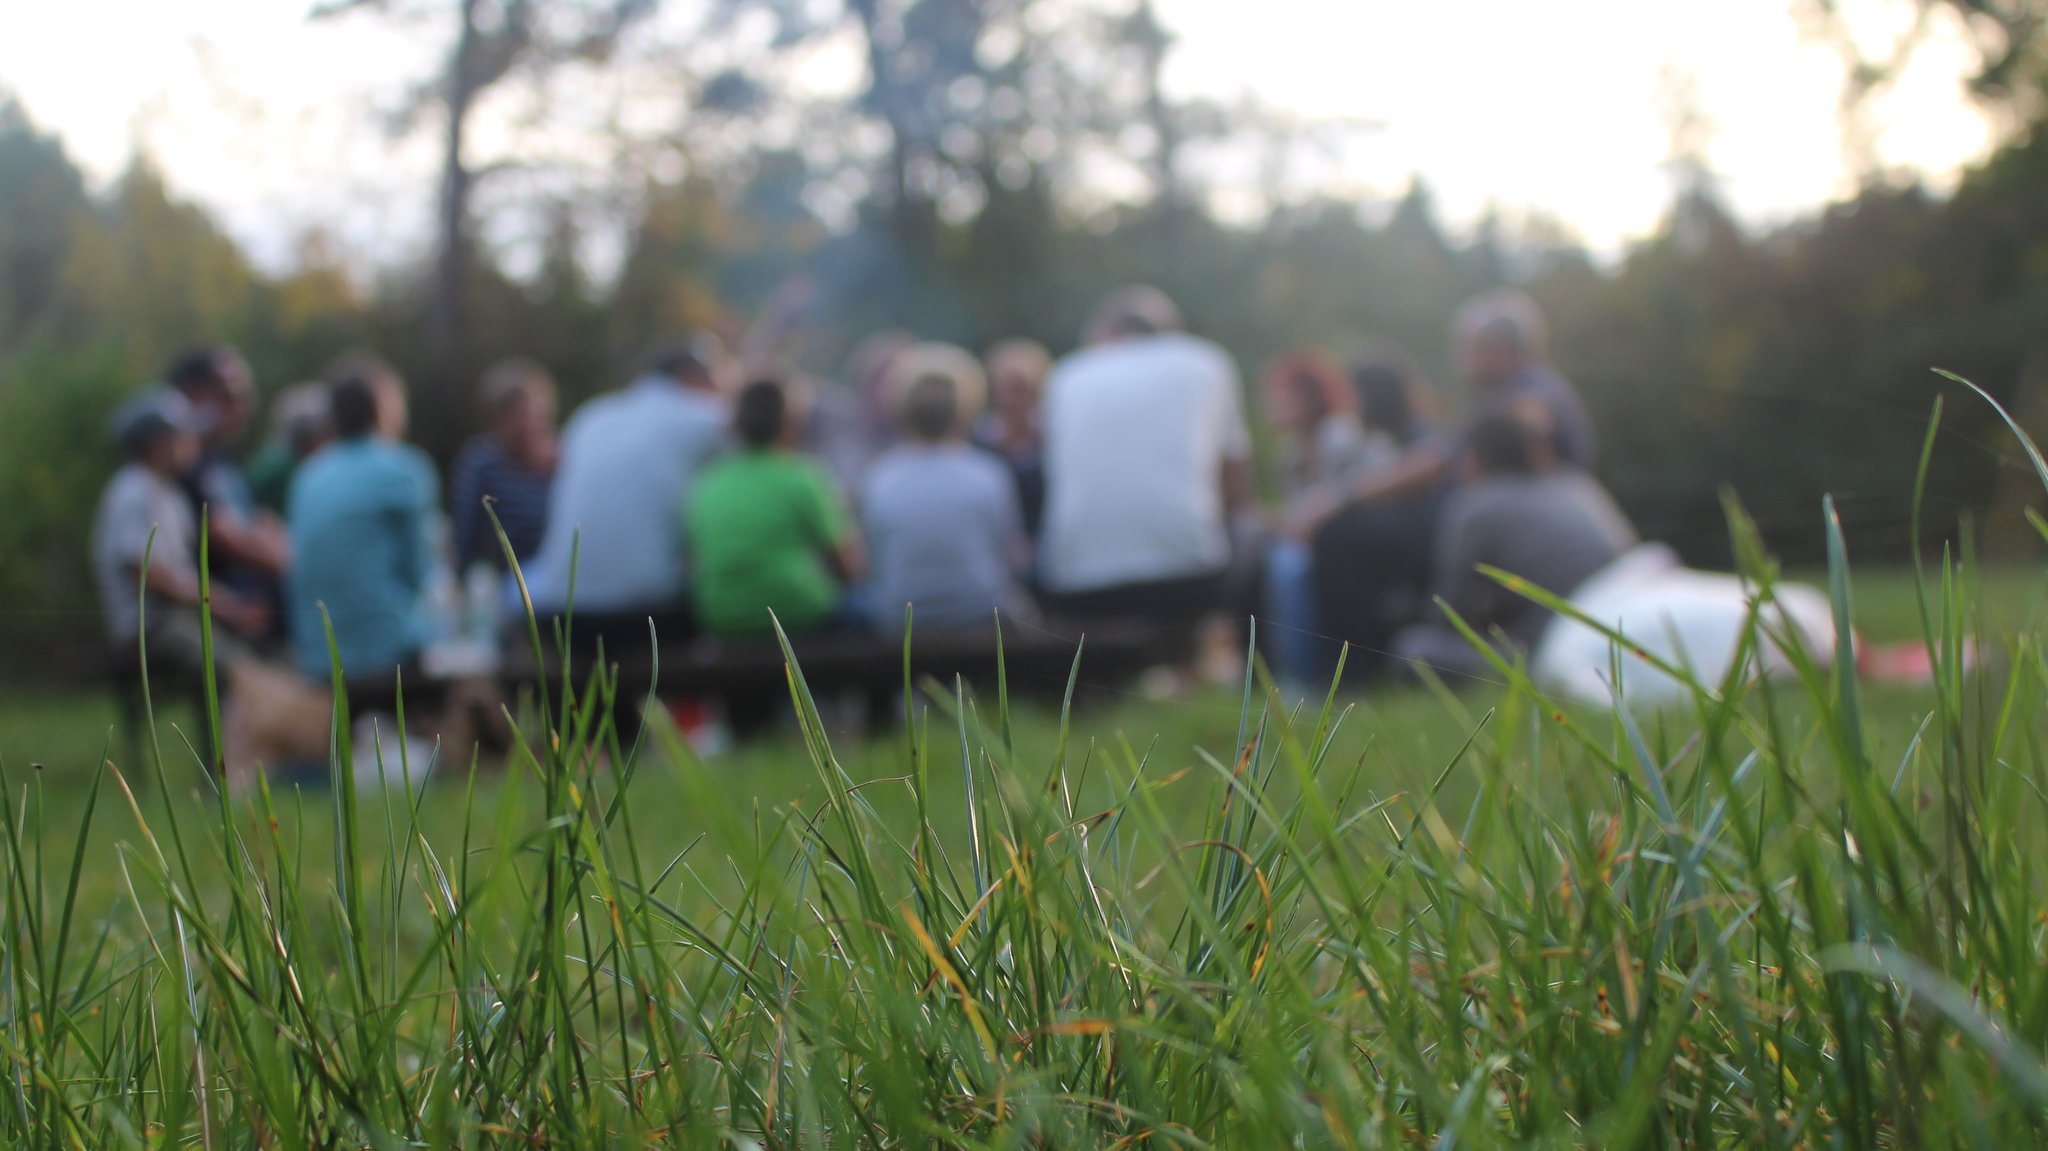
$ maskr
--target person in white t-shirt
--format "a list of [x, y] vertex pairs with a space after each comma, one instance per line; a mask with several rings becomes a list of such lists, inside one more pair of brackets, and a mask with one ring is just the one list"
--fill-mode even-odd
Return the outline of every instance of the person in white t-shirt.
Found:
[[1046, 508], [1041, 532], [1040, 579], [1055, 614], [1078, 619], [1110, 617], [1193, 622], [1220, 609], [1231, 555], [1230, 516], [1248, 498], [1250, 446], [1236, 366], [1222, 347], [1187, 333], [1176, 305], [1157, 289], [1138, 287], [1115, 292], [1096, 312], [1083, 349], [1059, 361], [1048, 380], [1045, 401]]

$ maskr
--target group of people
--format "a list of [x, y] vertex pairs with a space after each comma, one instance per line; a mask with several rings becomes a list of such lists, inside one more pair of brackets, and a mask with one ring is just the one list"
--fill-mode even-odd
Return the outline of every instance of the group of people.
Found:
[[445, 512], [438, 469], [407, 441], [407, 390], [397, 371], [370, 354], [345, 357], [321, 382], [287, 389], [272, 403], [273, 433], [244, 469], [236, 457], [256, 402], [250, 367], [231, 347], [202, 348], [178, 357], [163, 382], [121, 408], [114, 429], [127, 461], [106, 489], [93, 530], [94, 572], [115, 643], [130, 651], [142, 632], [152, 661], [195, 670], [201, 658], [199, 555], [210, 557], [216, 660], [226, 665], [280, 650], [308, 678], [388, 679], [449, 631], [451, 606], [490, 629], [526, 612], [503, 568], [509, 552], [542, 624], [574, 609], [573, 638], [617, 653], [650, 642], [837, 630], [969, 629], [1015, 620], [1139, 620], [1194, 637], [1258, 615], [1269, 660], [1284, 679], [1308, 683], [1331, 672], [1339, 642], [1354, 644], [1353, 668], [1427, 666], [1449, 676], [1481, 671], [1481, 659], [1437, 603], [1501, 646], [1532, 646], [1546, 613], [1479, 572], [1491, 565], [1564, 596], [1635, 543], [1629, 524], [1591, 475], [1595, 435], [1576, 394], [1547, 364], [1543, 319], [1526, 296], [1502, 290], [1469, 301], [1453, 326], [1456, 357], [1469, 388], [1462, 420], [1443, 423], [1410, 360], [1383, 350], [1347, 366], [1316, 350], [1279, 356], [1258, 382], [1271, 459], [1263, 501], [1238, 368], [1221, 346], [1193, 334], [1168, 296], [1144, 287], [1116, 291], [1096, 309], [1077, 350], [1056, 360], [1035, 342], [1008, 340], [982, 356], [888, 332], [857, 347], [839, 387], [815, 387], [797, 374], [744, 367], [714, 335], [698, 334], [659, 342], [632, 383], [582, 404], [557, 433], [555, 384], [541, 364], [511, 359], [486, 372], [478, 392], [486, 427], [452, 463]]

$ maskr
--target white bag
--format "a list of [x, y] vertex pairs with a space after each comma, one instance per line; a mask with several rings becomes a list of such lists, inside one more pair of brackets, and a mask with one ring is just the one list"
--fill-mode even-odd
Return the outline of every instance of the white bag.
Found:
[[[1620, 697], [1632, 707], [1655, 709], [1687, 700], [1692, 689], [1653, 664], [1645, 654], [1690, 674], [1699, 684], [1713, 689], [1726, 679], [1744, 634], [1756, 595], [1738, 576], [1685, 569], [1666, 546], [1647, 545], [1634, 549], [1591, 578], [1570, 597], [1573, 608], [1628, 639], [1618, 656]], [[1613, 640], [1596, 629], [1562, 614], [1550, 620], [1529, 665], [1536, 685], [1553, 695], [1592, 705], [1611, 706], [1616, 696], [1609, 686], [1617, 663]], [[1773, 604], [1761, 612], [1759, 641], [1744, 676], [1781, 674], [1793, 666], [1781, 642], [1798, 644], [1819, 666], [1831, 666], [1837, 642], [1831, 606], [1826, 596], [1808, 585], [1780, 584], [1774, 588]]]

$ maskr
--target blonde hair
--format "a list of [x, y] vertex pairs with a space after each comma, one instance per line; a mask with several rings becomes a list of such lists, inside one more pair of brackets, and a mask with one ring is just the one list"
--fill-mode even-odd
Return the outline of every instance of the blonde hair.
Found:
[[921, 437], [936, 439], [965, 428], [982, 411], [988, 384], [981, 365], [971, 354], [956, 346], [937, 343], [921, 343], [905, 351], [892, 366], [890, 396], [896, 417]]

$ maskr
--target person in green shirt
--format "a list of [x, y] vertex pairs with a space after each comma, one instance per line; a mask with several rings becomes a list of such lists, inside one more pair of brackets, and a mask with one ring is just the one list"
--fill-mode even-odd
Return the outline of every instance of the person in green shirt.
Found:
[[836, 484], [823, 467], [793, 448], [801, 440], [803, 419], [788, 386], [765, 379], [744, 387], [735, 404], [735, 429], [742, 449], [710, 467], [695, 483], [685, 508], [685, 532], [693, 575], [693, 592], [700, 625], [713, 636], [740, 637], [771, 634], [775, 619], [790, 633], [827, 628], [844, 615], [845, 585], [859, 579], [864, 563], [863, 549]]

